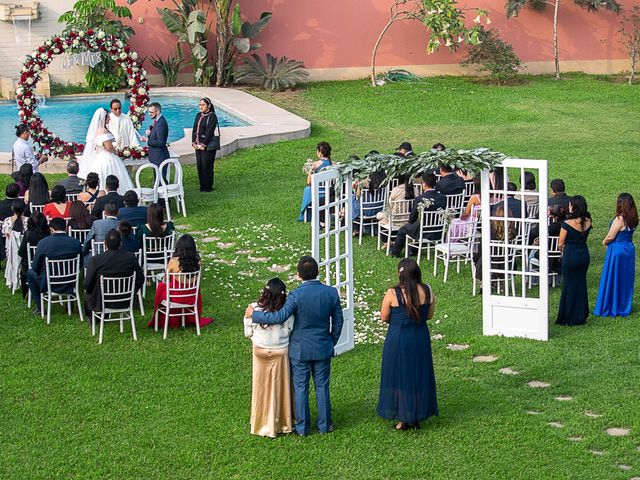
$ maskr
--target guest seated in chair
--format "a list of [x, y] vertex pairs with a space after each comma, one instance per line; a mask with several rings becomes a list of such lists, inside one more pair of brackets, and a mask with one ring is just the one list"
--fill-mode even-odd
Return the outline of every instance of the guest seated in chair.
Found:
[[[122, 239], [120, 233], [113, 228], [107, 232], [104, 240], [105, 244], [105, 251], [102, 253], [93, 257], [87, 269], [83, 284], [86, 293], [85, 298], [85, 310], [89, 316], [92, 311], [101, 312], [101, 296], [100, 277], [117, 277], [115, 278], [128, 277], [135, 272], [135, 291], [139, 290], [143, 285], [145, 278], [144, 272], [136, 258], [132, 253], [121, 249], [121, 245]], [[126, 301], [122, 307], [126, 307]]]
[[26, 192], [29, 188], [31, 178], [33, 174], [33, 168], [31, 164], [23, 164], [18, 171], [12, 173], [12, 177], [19, 186], [19, 191], [18, 196], [23, 197], [25, 196]]
[[[521, 205], [521, 201], [514, 198], [514, 194], [508, 194], [507, 199], [507, 204], [506, 208], [508, 208], [509, 218], [523, 218]], [[504, 200], [495, 204], [491, 208], [493, 216], [499, 207], [504, 210], [505, 206]], [[517, 186], [512, 182], [508, 182], [507, 189], [509, 192], [513, 192], [517, 190]]]
[[32, 264], [31, 268], [27, 273], [27, 281], [37, 313], [41, 313], [40, 293], [47, 290], [47, 285], [45, 263], [47, 258], [54, 260], [70, 259], [80, 255], [80, 268], [82, 268], [82, 244], [77, 240], [67, 235], [65, 221], [61, 218], [52, 218], [49, 224], [51, 235], [41, 240], [38, 244]]
[[136, 230], [136, 238], [142, 243], [144, 236], [151, 237], [163, 237], [171, 235], [174, 231], [174, 227], [173, 223], [169, 221], [167, 222], [164, 221], [164, 208], [155, 202], [149, 205], [147, 212], [147, 223], [139, 226]]
[[119, 222], [117, 218], [118, 210], [115, 204], [111, 203], [107, 203], [104, 207], [104, 218], [99, 219], [94, 221], [83, 245], [83, 253], [85, 256], [85, 263], [88, 266], [93, 252], [91, 251], [92, 241], [99, 242], [104, 242], [106, 235], [110, 230], [118, 228]]
[[457, 195], [463, 193], [465, 189], [465, 183], [464, 179], [454, 173], [452, 168], [441, 162], [439, 164], [439, 170], [441, 177], [435, 187], [437, 191], [445, 195]]
[[[396, 203], [391, 203], [401, 200], [413, 200], [415, 197], [415, 191], [409, 175], [400, 175], [398, 178], [398, 185], [393, 188], [389, 194], [388, 198], [388, 202], [383, 211], [378, 213], [376, 216], [380, 224], [388, 225], [392, 216], [394, 216], [400, 213], [400, 204]], [[395, 224], [391, 226], [392, 230], [398, 230], [403, 224], [395, 225]]]
[[124, 220], [119, 223], [118, 230], [122, 237], [122, 243], [121, 248], [126, 251], [133, 253], [138, 252], [141, 248], [140, 242], [133, 233], [132, 227], [130, 223]]
[[[197, 272], [201, 267], [200, 257], [197, 251], [194, 239], [191, 235], [185, 234], [180, 237], [176, 243], [174, 252], [172, 257], [167, 264], [167, 273], [186, 273]], [[167, 282], [169, 278], [167, 274], [165, 282], [159, 282], [156, 289], [156, 294], [154, 304], [154, 315], [148, 323], [148, 327], [153, 327], [154, 323], [155, 313], [158, 309], [163, 301], [167, 299]], [[198, 317], [200, 321], [200, 326], [204, 326], [210, 324], [213, 320], [212, 318], [202, 317], [202, 297], [198, 293], [198, 301], [197, 305]], [[195, 290], [192, 296], [182, 297], [170, 300], [173, 303], [180, 303], [191, 304], [194, 302]], [[181, 326], [181, 318], [178, 316], [169, 316], [169, 328], [177, 328]], [[185, 324], [195, 325], [196, 320], [194, 316], [187, 314], [185, 317]], [[165, 321], [165, 316], [160, 312], [158, 322], [159, 327], [164, 327]], [[169, 285], [169, 288], [179, 287], [179, 284]]]
[[89, 212], [85, 204], [81, 200], [76, 200], [71, 203], [69, 210], [69, 216], [70, 218], [67, 223], [70, 228], [76, 230], [85, 230], [90, 229], [94, 221], [94, 217]]
[[67, 172], [68, 176], [57, 183], [65, 188], [67, 194], [80, 194], [83, 190], [84, 184], [83, 180], [78, 177], [79, 167], [79, 163], [75, 160], [70, 160], [67, 165]]
[[91, 212], [94, 218], [98, 219], [102, 218], [104, 208], [107, 203], [111, 203], [115, 205], [118, 210], [124, 206], [124, 197], [117, 193], [120, 183], [118, 178], [114, 175], [108, 175], [105, 181], [106, 191], [107, 191], [106, 195], [98, 197]]
[[18, 253], [21, 258], [21, 270], [20, 275], [22, 295], [24, 299], [27, 294], [27, 273], [30, 267], [28, 260], [28, 246], [37, 246], [40, 240], [50, 235], [50, 231], [49, 226], [45, 216], [39, 212], [33, 212], [27, 222], [27, 229], [24, 235], [21, 243], [19, 247]]
[[49, 187], [46, 178], [41, 173], [34, 173], [31, 178], [28, 190], [24, 193], [24, 199], [25, 203], [33, 205], [45, 205], [51, 202]]
[[[14, 201], [18, 199], [20, 188], [17, 183], [11, 183], [7, 185], [5, 190], [6, 194], [6, 198], [0, 201], [0, 222], [4, 222], [5, 219], [11, 217], [13, 214], [12, 206]], [[5, 246], [4, 237], [0, 235], [0, 260], [5, 260]]]
[[90, 172], [87, 176], [85, 183], [85, 190], [78, 195], [78, 199], [86, 204], [91, 204], [95, 203], [98, 198], [107, 195], [104, 191], [99, 189], [99, 178], [98, 174], [94, 172]]
[[128, 190], [124, 196], [124, 207], [119, 210], [118, 219], [122, 221], [125, 220], [132, 226], [137, 227], [147, 222], [147, 206], [139, 206], [139, 199], [137, 193], [133, 190]]
[[317, 146], [316, 156], [318, 157], [318, 161], [314, 162], [311, 168], [311, 172], [307, 177], [307, 183], [303, 192], [302, 202], [298, 221], [305, 221], [305, 215], [307, 214], [307, 210], [311, 205], [311, 175], [320, 171], [332, 165], [332, 162], [330, 158], [331, 154], [331, 146], [326, 142], [320, 142]]
[[44, 208], [42, 213], [48, 218], [61, 218], [65, 219], [70, 217], [69, 209], [71, 202], [67, 201], [66, 192], [65, 188], [59, 184], [53, 187], [51, 194], [51, 203], [47, 203]]
[[[407, 235], [413, 237], [417, 235], [420, 227], [420, 214], [423, 209], [427, 211], [433, 211], [446, 208], [446, 196], [440, 193], [435, 190], [436, 178], [432, 173], [422, 174], [422, 183], [423, 193], [414, 199], [413, 205], [410, 214], [408, 223], [399, 229], [396, 239], [390, 250], [390, 255], [400, 257], [404, 249]], [[433, 233], [434, 238], [440, 237], [440, 233]], [[427, 204], [423, 208], [421, 204]]]

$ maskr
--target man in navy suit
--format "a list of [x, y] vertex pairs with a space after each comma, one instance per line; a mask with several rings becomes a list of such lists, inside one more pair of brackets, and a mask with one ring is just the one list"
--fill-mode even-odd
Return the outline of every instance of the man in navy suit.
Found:
[[445, 195], [457, 195], [463, 193], [465, 189], [465, 183], [463, 178], [454, 173], [452, 167], [440, 162], [439, 165], [439, 172], [441, 176], [435, 187], [437, 191]]
[[317, 279], [319, 271], [317, 263], [313, 257], [303, 255], [298, 264], [298, 275], [303, 281], [299, 288], [290, 293], [284, 306], [279, 311], [270, 313], [255, 311], [249, 305], [245, 316], [252, 317], [254, 323], [265, 324], [276, 324], [283, 323], [293, 314], [295, 319], [290, 339], [288, 355], [290, 360], [294, 390], [296, 420], [295, 424], [296, 434], [305, 436], [310, 433], [309, 390], [310, 375], [313, 375], [318, 413], [317, 425], [320, 433], [327, 433], [333, 430], [331, 412], [329, 387], [331, 358], [334, 354], [334, 348], [340, 337], [343, 324], [343, 315], [340, 299], [336, 289], [323, 284]]
[[122, 221], [125, 220], [132, 226], [137, 227], [147, 222], [147, 206], [139, 206], [139, 199], [137, 193], [133, 190], [128, 190], [124, 196], [124, 207], [119, 209], [118, 216], [118, 220]]
[[[27, 273], [27, 282], [38, 313], [39, 315], [41, 311], [41, 303], [40, 294], [47, 289], [46, 272], [45, 263], [47, 258], [54, 260], [69, 259], [73, 258], [82, 253], [82, 245], [78, 240], [66, 234], [66, 224], [63, 218], [52, 218], [49, 224], [51, 235], [42, 239], [38, 244], [31, 266]], [[80, 256], [80, 267], [82, 267], [82, 256]]]
[[[146, 133], [149, 137], [141, 137], [141, 141], [146, 141], [148, 146], [148, 155], [149, 161], [158, 167], [165, 160], [170, 157], [167, 145], [169, 130], [167, 121], [161, 112], [161, 104], [154, 102], [149, 105], [149, 115], [154, 121]], [[163, 178], [166, 172], [162, 172]]]

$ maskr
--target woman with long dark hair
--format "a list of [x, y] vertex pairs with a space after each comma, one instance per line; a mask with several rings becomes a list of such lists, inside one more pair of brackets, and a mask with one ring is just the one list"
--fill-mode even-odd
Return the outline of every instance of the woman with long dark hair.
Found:
[[1, 229], [4, 239], [5, 257], [7, 261], [4, 274], [7, 285], [17, 288], [19, 281], [19, 268], [20, 264], [19, 251], [19, 237], [11, 238], [15, 236], [14, 231], [22, 235], [26, 229], [26, 220], [24, 217], [26, 206], [24, 201], [20, 199], [15, 199], [11, 205], [13, 214], [4, 220]]
[[77, 200], [70, 203], [68, 226], [75, 230], [86, 230], [91, 228], [94, 218], [89, 212], [84, 202]]
[[99, 176], [96, 172], [89, 172], [85, 180], [85, 190], [78, 195], [78, 199], [86, 204], [90, 205], [94, 204], [97, 199], [107, 194], [102, 190], [100, 190], [99, 185], [100, 181]]
[[638, 213], [633, 196], [628, 193], [622, 193], [617, 197], [616, 212], [615, 217], [611, 223], [609, 231], [603, 241], [603, 245], [606, 249], [606, 253], [594, 312], [595, 316], [628, 316], [631, 312], [633, 300], [635, 273], [635, 250], [632, 237], [638, 225]]
[[317, 144], [316, 151], [317, 160], [311, 166], [311, 170], [307, 176], [307, 182], [303, 192], [300, 214], [297, 220], [303, 222], [307, 214], [307, 210], [311, 205], [312, 198], [311, 197], [311, 183], [312, 175], [332, 165], [331, 154], [332, 149], [328, 142], [322, 141]]
[[33, 205], [41, 205], [43, 206], [51, 201], [48, 184], [46, 178], [41, 173], [34, 173], [31, 177], [28, 189], [25, 193], [24, 198], [25, 203]]
[[[293, 409], [288, 351], [289, 336], [293, 327], [293, 315], [282, 324], [264, 325], [252, 323], [251, 317], [244, 317], [244, 335], [251, 339], [253, 344], [252, 379], [252, 396], [250, 422], [250, 433], [274, 438], [280, 433], [291, 433], [293, 429]], [[253, 308], [259, 311], [274, 312], [280, 310], [286, 301], [286, 285], [278, 278], [272, 278], [265, 286], [257, 303], [252, 304]]]
[[[415, 197], [415, 192], [413, 184], [409, 175], [403, 175], [398, 176], [398, 184], [390, 191], [387, 204], [381, 213], [380, 211], [376, 216], [379, 222], [385, 225], [388, 225], [392, 216], [401, 212], [401, 208], [402, 206], [399, 200], [413, 200]], [[392, 229], [396, 230], [403, 226], [406, 221], [402, 221], [401, 223], [392, 225]]]
[[589, 310], [587, 286], [587, 273], [590, 262], [590, 257], [587, 245], [587, 240], [592, 227], [591, 216], [587, 208], [586, 200], [581, 195], [571, 197], [569, 204], [569, 214], [567, 218], [562, 224], [558, 244], [562, 254], [562, 274], [563, 278], [560, 302], [556, 324], [572, 326], [584, 324], [589, 314]]
[[410, 428], [420, 428], [420, 422], [438, 414], [435, 379], [431, 349], [429, 332], [426, 322], [434, 316], [435, 300], [431, 287], [422, 282], [420, 269], [416, 261], [410, 258], [399, 261], [398, 270], [399, 283], [393, 288], [388, 289], [383, 300], [381, 310], [381, 320], [390, 323], [384, 345], [382, 361], [380, 391], [377, 412], [382, 418], [396, 421], [395, 428], [399, 430], [406, 430]]
[[151, 237], [164, 237], [170, 235], [174, 232], [174, 226], [172, 222], [164, 222], [164, 208], [156, 203], [151, 203], [147, 209], [147, 223], [137, 227], [136, 232], [136, 238], [140, 241], [142, 241], [144, 236]]
[[29, 188], [30, 181], [33, 174], [33, 168], [31, 164], [23, 164], [20, 168], [16, 177], [16, 183], [20, 186], [19, 196], [24, 197], [25, 193]]
[[[200, 271], [201, 261], [194, 239], [191, 235], [185, 234], [180, 237], [176, 242], [173, 254], [167, 265], [167, 275], [164, 282], [159, 282], [156, 289], [156, 293], [154, 303], [154, 315], [148, 323], [148, 327], [153, 327], [154, 323], [155, 313], [158, 309], [163, 301], [167, 299], [167, 282], [169, 277], [168, 273], [190, 273]], [[193, 304], [195, 295], [197, 294], [197, 308], [200, 327], [210, 324], [214, 319], [201, 317], [202, 309], [202, 298], [199, 290], [197, 293], [194, 288], [193, 292], [181, 292], [182, 297], [170, 299], [172, 303], [176, 303]], [[177, 328], [181, 326], [182, 322], [180, 316], [169, 316], [169, 328]], [[196, 319], [194, 315], [185, 314], [185, 324], [196, 325]], [[161, 312], [158, 318], [158, 322], [160, 326], [164, 327], [165, 321], [165, 317]], [[172, 284], [172, 288], [180, 285], [179, 284]]]
[[51, 202], [45, 205], [42, 213], [49, 219], [56, 218], [61, 218], [65, 219], [70, 217], [70, 208], [71, 202], [67, 200], [65, 187], [61, 185], [55, 185], [51, 191]]
[[50, 234], [50, 230], [45, 216], [39, 212], [33, 212], [27, 221], [27, 229], [24, 235], [17, 254], [21, 257], [20, 277], [22, 294], [24, 299], [28, 291], [27, 287], [26, 276], [28, 270], [30, 266], [28, 262], [28, 246], [36, 246], [40, 240]]
[[200, 112], [196, 115], [192, 131], [192, 145], [195, 150], [198, 176], [201, 192], [211, 192], [213, 189], [214, 177], [214, 166], [216, 154], [220, 146], [220, 132], [218, 118], [215, 112], [215, 109], [211, 101], [208, 97], [200, 98], [199, 106]]

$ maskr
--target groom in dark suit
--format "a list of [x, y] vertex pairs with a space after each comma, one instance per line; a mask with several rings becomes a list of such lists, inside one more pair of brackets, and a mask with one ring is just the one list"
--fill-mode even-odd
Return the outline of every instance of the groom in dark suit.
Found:
[[[150, 162], [159, 167], [163, 161], [170, 157], [167, 145], [169, 130], [168, 124], [165, 118], [161, 113], [162, 109], [161, 104], [154, 102], [149, 105], [149, 115], [154, 121], [146, 133], [149, 137], [141, 137], [141, 141], [146, 141], [148, 146], [148, 157]], [[166, 170], [162, 170], [161, 174], [164, 180], [167, 181]], [[159, 203], [163, 206], [164, 200], [160, 198]]]
[[289, 345], [289, 353], [294, 391], [296, 420], [295, 424], [296, 434], [305, 436], [310, 433], [309, 388], [310, 375], [313, 375], [318, 413], [317, 425], [320, 433], [327, 433], [333, 430], [331, 412], [329, 387], [331, 358], [342, 331], [343, 315], [338, 291], [334, 288], [323, 284], [317, 279], [319, 271], [317, 261], [312, 257], [303, 255], [298, 264], [298, 273], [303, 282], [300, 287], [290, 293], [284, 306], [279, 311], [270, 313], [255, 311], [249, 305], [245, 316], [252, 316], [254, 323], [265, 324], [276, 324], [283, 323], [293, 314], [295, 319]]

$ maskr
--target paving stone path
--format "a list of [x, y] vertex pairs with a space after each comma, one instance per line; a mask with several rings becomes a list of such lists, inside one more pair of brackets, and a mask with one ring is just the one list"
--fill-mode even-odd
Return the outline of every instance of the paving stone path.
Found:
[[609, 436], [618, 437], [626, 436], [630, 433], [630, 429], [624, 428], [608, 428], [607, 430], [606, 428], [606, 432]]
[[549, 383], [535, 380], [527, 382], [527, 385], [532, 388], [549, 388], [551, 385]]
[[481, 355], [477, 356], [474, 356], [472, 360], [473, 360], [474, 363], [490, 363], [495, 361], [499, 358], [498, 357], [493, 355]]
[[504, 375], [508, 375], [512, 376], [519, 375], [520, 372], [516, 371], [509, 367], [505, 367], [500, 369], [499, 372], [500, 373]]
[[449, 350], [456, 351], [460, 351], [465, 350], [469, 348], [469, 345], [463, 344], [448, 344], [447, 347]]

